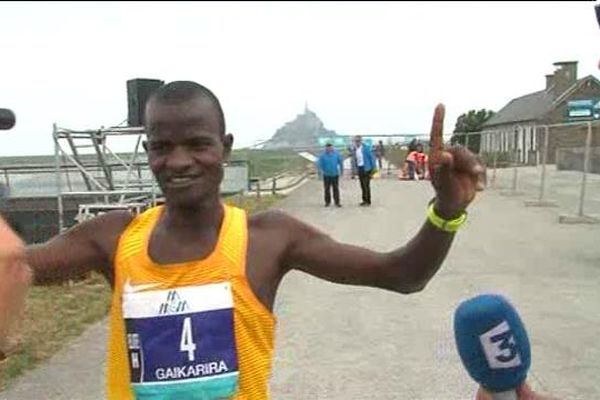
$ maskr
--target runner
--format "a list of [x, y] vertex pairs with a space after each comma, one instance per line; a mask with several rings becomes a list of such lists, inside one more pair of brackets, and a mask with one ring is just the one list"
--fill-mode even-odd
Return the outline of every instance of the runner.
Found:
[[436, 196], [423, 213], [427, 215], [420, 230], [409, 243], [389, 252], [379, 252], [335, 241], [326, 234], [284, 213], [273, 210], [247, 217], [244, 211], [222, 203], [219, 191], [223, 175], [223, 166], [233, 146], [233, 135], [226, 134], [224, 117], [219, 101], [211, 91], [193, 82], [178, 81], [162, 86], [149, 100], [146, 110], [147, 153], [149, 165], [166, 199], [166, 204], [150, 209], [135, 217], [126, 212], [113, 211], [81, 223], [44, 244], [25, 247], [0, 219], [0, 312], [0, 328], [15, 319], [22, 305], [28, 280], [28, 263], [36, 285], [60, 282], [94, 269], [104, 275], [114, 290], [110, 316], [107, 391], [109, 399], [266, 399], [273, 354], [275, 319], [272, 310], [278, 286], [287, 271], [297, 269], [331, 282], [376, 287], [405, 294], [421, 291], [440, 268], [458, 229], [466, 219], [465, 210], [482, 186], [483, 168], [469, 151], [463, 148], [443, 150], [442, 135], [444, 109], [441, 104], [435, 110], [431, 135], [433, 153], [430, 158], [437, 168], [433, 180]]

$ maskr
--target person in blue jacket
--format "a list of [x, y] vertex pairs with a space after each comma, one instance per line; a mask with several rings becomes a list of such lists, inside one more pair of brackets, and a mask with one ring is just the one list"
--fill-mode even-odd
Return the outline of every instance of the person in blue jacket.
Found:
[[362, 139], [360, 135], [354, 137], [354, 149], [356, 162], [362, 195], [362, 201], [359, 206], [370, 206], [371, 203], [370, 179], [377, 170], [375, 158], [371, 146], [365, 143], [362, 143]]
[[339, 177], [343, 170], [343, 160], [341, 154], [333, 147], [331, 143], [327, 143], [324, 150], [320, 155], [317, 163], [320, 175], [323, 177], [324, 187], [325, 208], [331, 205], [331, 190], [333, 190], [333, 196], [334, 202], [337, 207], [341, 207], [339, 188]]

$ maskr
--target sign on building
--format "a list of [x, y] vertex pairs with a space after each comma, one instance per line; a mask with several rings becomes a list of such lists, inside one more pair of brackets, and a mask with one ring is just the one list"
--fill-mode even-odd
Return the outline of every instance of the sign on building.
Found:
[[579, 100], [569, 101], [567, 104], [567, 118], [569, 121], [596, 120], [600, 119], [600, 99], [586, 99], [584, 100]]

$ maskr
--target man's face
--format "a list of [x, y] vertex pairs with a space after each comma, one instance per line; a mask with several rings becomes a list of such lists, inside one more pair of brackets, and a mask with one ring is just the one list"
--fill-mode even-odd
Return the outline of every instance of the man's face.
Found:
[[333, 146], [329, 145], [328, 144], [325, 148], [326, 152], [329, 153], [333, 152]]
[[211, 101], [205, 98], [196, 98], [174, 104], [152, 101], [148, 103], [146, 111], [146, 127], [148, 138], [147, 148], [149, 165], [168, 203], [184, 207], [199, 206], [204, 199], [218, 194], [223, 175], [223, 162], [229, 154], [233, 139], [231, 135], [222, 136], [218, 113]]
[[356, 136], [354, 140], [356, 148], [357, 146], [358, 148], [361, 144], [361, 137], [357, 136]]

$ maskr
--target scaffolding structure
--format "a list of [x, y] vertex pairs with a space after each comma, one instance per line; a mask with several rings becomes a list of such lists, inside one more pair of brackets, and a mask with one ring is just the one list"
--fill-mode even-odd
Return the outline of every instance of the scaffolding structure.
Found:
[[[55, 146], [55, 167], [58, 209], [59, 231], [63, 231], [65, 227], [63, 200], [67, 196], [93, 197], [94, 201], [90, 203], [80, 204], [76, 220], [80, 222], [110, 210], [121, 209], [138, 213], [160, 201], [161, 193], [149, 169], [143, 152], [140, 148], [145, 132], [143, 127], [115, 127], [92, 130], [74, 130], [61, 128], [54, 124], [53, 129], [53, 138]], [[132, 152], [119, 154], [110, 147], [117, 137], [128, 137], [136, 143]]]

